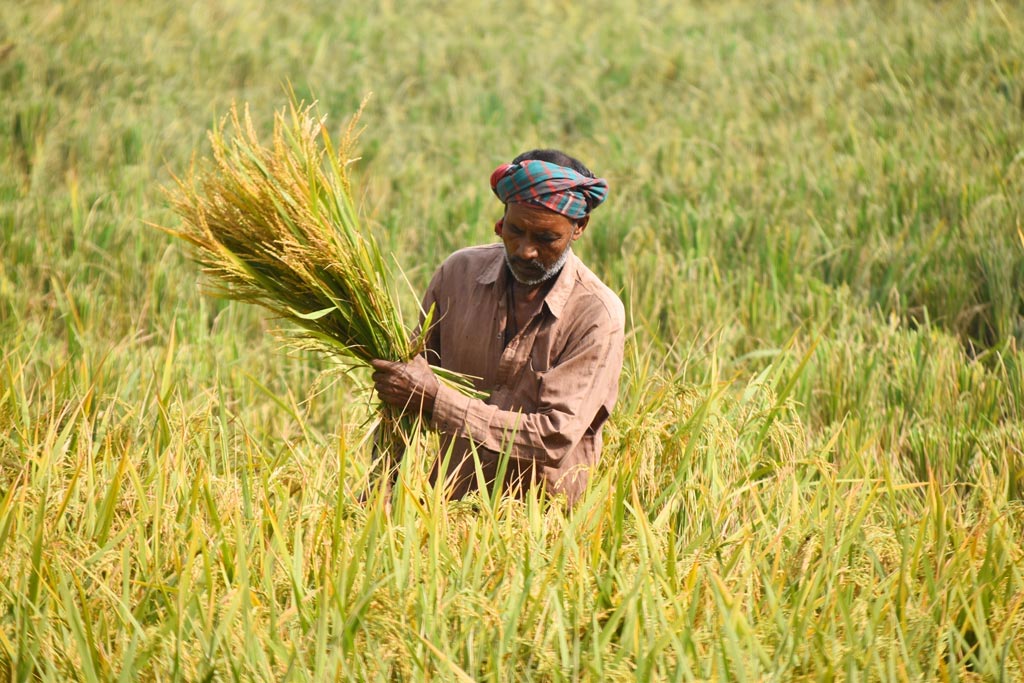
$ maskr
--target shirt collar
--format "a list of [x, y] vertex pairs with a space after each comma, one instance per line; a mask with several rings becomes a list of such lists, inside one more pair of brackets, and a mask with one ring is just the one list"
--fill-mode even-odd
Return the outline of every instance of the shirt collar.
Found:
[[[560, 317], [575, 285], [577, 275], [579, 259], [572, 251], [551, 288], [547, 293], [544, 300], [545, 305], [556, 318]], [[505, 266], [504, 245], [498, 245], [502, 248], [495, 250], [495, 258], [481, 272], [477, 279], [480, 284], [489, 285], [499, 281], [505, 282], [505, 278], [510, 277]]]

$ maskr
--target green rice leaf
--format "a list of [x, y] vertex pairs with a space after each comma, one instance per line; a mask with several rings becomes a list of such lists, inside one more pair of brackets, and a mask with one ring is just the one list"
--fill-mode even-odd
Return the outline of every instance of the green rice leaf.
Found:
[[318, 320], [331, 313], [338, 310], [337, 306], [331, 306], [323, 309], [305, 314], [290, 308], [289, 310], [297, 317], [301, 319], [313, 321]]

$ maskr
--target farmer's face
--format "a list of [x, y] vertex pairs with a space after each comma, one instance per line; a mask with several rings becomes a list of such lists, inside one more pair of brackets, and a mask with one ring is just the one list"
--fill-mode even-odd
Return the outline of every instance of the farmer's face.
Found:
[[587, 225], [587, 217], [577, 222], [553, 211], [532, 204], [512, 203], [507, 205], [502, 227], [498, 232], [504, 244], [507, 263], [515, 279], [525, 285], [539, 285], [558, 274], [565, 262], [572, 242], [579, 238]]

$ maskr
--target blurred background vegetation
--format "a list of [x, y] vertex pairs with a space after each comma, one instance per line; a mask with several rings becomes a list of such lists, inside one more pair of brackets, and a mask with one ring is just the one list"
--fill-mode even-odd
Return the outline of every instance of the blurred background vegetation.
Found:
[[[203, 2], [16, 2], [0, 9], [0, 586], [0, 669], [16, 677], [151, 678], [457, 675], [476, 677], [891, 680], [971, 676], [1010, 681], [1024, 667], [1021, 494], [1024, 489], [1024, 10], [1006, 2], [540, 2], [276, 3], [254, 0]], [[449, 251], [489, 240], [500, 209], [486, 182], [492, 167], [533, 146], [561, 147], [610, 180], [611, 192], [576, 251], [624, 299], [631, 328], [619, 410], [609, 426], [602, 477], [576, 517], [496, 503], [492, 517], [437, 503], [423, 519], [411, 503], [391, 517], [349, 506], [367, 459], [359, 441], [368, 398], [320, 357], [282, 353], [262, 312], [205, 298], [183, 249], [147, 224], [175, 225], [160, 189], [208, 150], [205, 134], [236, 100], [263, 126], [287, 102], [288, 88], [319, 105], [338, 129], [371, 91], [355, 180], [365, 214], [417, 292]], [[364, 588], [330, 602], [317, 590], [345, 556]], [[417, 602], [406, 589], [417, 572], [424, 583], [460, 585], [459, 599]], [[474, 547], [505, 584], [437, 562], [439, 555], [469, 558]], [[179, 587], [187, 549], [205, 568], [189, 596]], [[525, 587], [520, 560], [532, 547], [545, 589]], [[426, 528], [436, 553], [417, 565], [413, 530]], [[326, 527], [333, 550], [322, 557], [311, 544]], [[561, 615], [562, 641], [545, 639], [553, 615]], [[351, 548], [387, 549], [378, 564]], [[520, 594], [526, 606], [483, 609]], [[403, 302], [412, 317], [416, 298], [403, 287]]]

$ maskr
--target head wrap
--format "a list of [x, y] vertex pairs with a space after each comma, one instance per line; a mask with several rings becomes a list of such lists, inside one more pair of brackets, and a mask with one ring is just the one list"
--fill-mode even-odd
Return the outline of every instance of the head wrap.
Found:
[[542, 206], [574, 220], [581, 220], [606, 199], [608, 188], [607, 181], [602, 178], [589, 178], [570, 168], [539, 160], [525, 160], [518, 164], [503, 164], [492, 173], [490, 180], [492, 190], [503, 203], [530, 203]]

